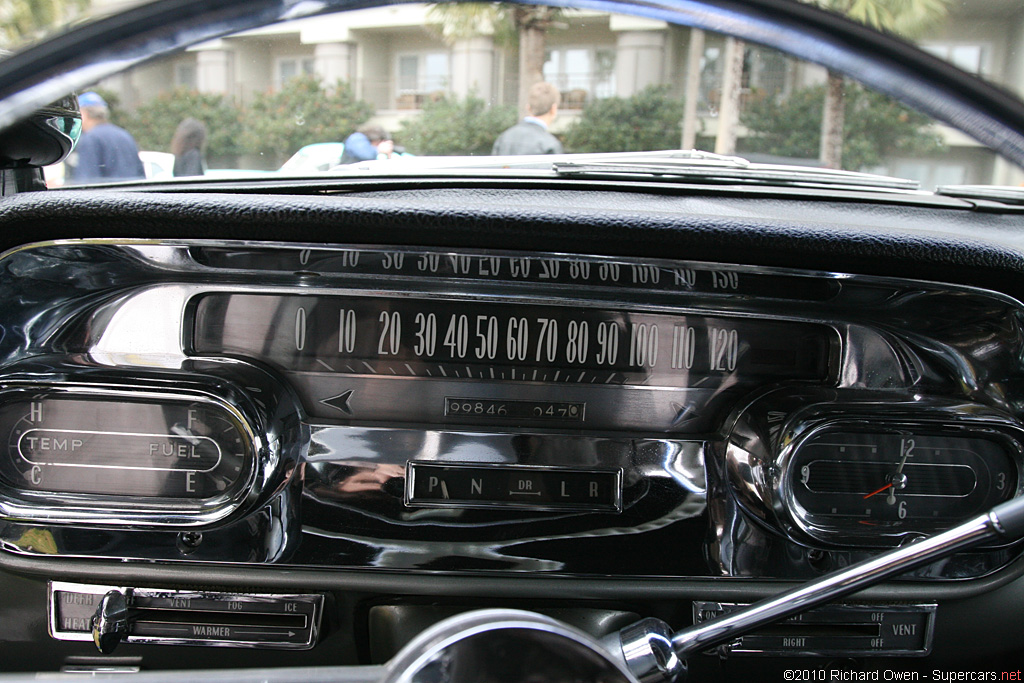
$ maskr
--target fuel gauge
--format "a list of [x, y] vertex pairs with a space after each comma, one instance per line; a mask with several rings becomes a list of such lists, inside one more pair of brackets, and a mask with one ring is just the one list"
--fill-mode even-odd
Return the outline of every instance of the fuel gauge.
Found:
[[915, 429], [884, 428], [873, 429], [825, 428], [811, 435], [799, 446], [788, 464], [788, 492], [793, 514], [811, 535], [828, 536], [831, 541], [846, 536], [864, 536], [912, 532], [929, 533], [947, 528], [1016, 495], [1018, 488], [1018, 467], [1012, 454], [1014, 447], [1005, 437], [984, 433]]
[[129, 396], [41, 394], [22, 394], [0, 406], [0, 434], [6, 438], [6, 449], [0, 456], [0, 482], [6, 489], [24, 493], [42, 493], [72, 497], [79, 505], [88, 500], [93, 505], [130, 508], [155, 504], [172, 507], [180, 503], [199, 505], [236, 494], [251, 469], [252, 447], [242, 423], [226, 407], [205, 398], [150, 398]]

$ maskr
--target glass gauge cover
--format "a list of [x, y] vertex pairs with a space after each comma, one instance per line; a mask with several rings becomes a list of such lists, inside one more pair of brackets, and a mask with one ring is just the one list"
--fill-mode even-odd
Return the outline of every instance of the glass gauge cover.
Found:
[[838, 427], [821, 429], [807, 437], [797, 448], [788, 462], [785, 493], [791, 513], [808, 534], [820, 540], [843, 542], [859, 539], [881, 545], [892, 544], [908, 533], [928, 534], [948, 528], [1016, 495], [1019, 483], [1018, 468], [1014, 454], [1020, 447], [1007, 437], [998, 433], [897, 428], [858, 429]]
[[0, 484], [9, 491], [108, 501], [112, 505], [131, 507], [150, 503], [201, 502], [231, 496], [245, 481], [251, 466], [251, 446], [240, 421], [224, 408], [209, 401], [91, 397], [75, 398], [45, 394], [33, 396], [21, 395], [0, 405], [0, 433], [6, 440], [5, 450], [0, 458]]

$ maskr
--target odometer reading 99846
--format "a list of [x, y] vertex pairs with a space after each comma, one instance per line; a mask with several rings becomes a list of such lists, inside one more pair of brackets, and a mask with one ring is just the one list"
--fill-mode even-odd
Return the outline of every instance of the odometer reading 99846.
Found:
[[330, 296], [286, 296], [251, 294], [213, 294], [202, 297], [196, 306], [194, 351], [211, 354], [232, 353], [265, 360], [291, 371], [436, 378], [562, 383], [697, 387], [709, 378], [740, 374], [746, 379], [823, 379], [828, 368], [829, 329], [810, 324], [574, 307], [419, 299]]

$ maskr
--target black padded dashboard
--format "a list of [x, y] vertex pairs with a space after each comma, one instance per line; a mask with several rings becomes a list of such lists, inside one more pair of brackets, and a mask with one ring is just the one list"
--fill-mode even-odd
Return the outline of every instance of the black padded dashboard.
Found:
[[650, 187], [607, 188], [587, 186], [579, 189], [449, 186], [419, 189], [420, 180], [372, 191], [323, 189], [318, 193], [222, 193], [213, 188], [199, 193], [111, 190], [67, 190], [17, 196], [0, 205], [3, 246], [10, 248], [23, 242], [90, 237], [185, 237], [333, 243], [372, 242], [413, 245], [507, 249], [528, 248], [556, 252], [659, 257], [899, 276], [976, 285], [1013, 293], [1019, 291], [1018, 277], [1024, 270], [1024, 236], [1020, 231], [1022, 213], [1018, 207], [986, 202], [911, 194], [893, 197], [851, 192], [825, 195], [807, 190], [785, 193], [732, 189], [709, 195], [707, 189]]

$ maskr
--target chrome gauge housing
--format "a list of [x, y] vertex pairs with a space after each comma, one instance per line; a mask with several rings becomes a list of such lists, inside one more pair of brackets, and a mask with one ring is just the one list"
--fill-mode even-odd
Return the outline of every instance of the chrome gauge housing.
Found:
[[[609, 576], [808, 576], [813, 550], [827, 549], [836, 565], [951, 525], [1022, 491], [1024, 447], [1017, 396], [1024, 394], [1024, 306], [1002, 294], [953, 285], [817, 272], [624, 257], [423, 248], [201, 241], [162, 242], [85, 240], [25, 246], [0, 258], [0, 294], [8, 333], [0, 341], [0, 559], [49, 555], [153, 561], [265, 564], [310, 568]], [[985, 576], [1015, 560], [1020, 548], [998, 547], [919, 570], [916, 578], [944, 579]]]
[[829, 548], [894, 546], [945, 530], [1021, 493], [1024, 482], [1021, 465], [1024, 448], [1024, 431], [1017, 422], [985, 406], [893, 395], [887, 401], [861, 391], [833, 391], [779, 390], [760, 397], [740, 411], [725, 449], [729, 476], [746, 509], [762, 521], [802, 543]]
[[[190, 360], [182, 370], [134, 372], [131, 376], [101, 368], [38, 359], [7, 376], [0, 391], [0, 431], [5, 441], [0, 461], [0, 517], [54, 524], [181, 528], [208, 527], [245, 514], [282, 484], [296, 455], [283, 446], [301, 440], [296, 424], [288, 425], [267, 408], [288, 399], [258, 370], [236, 362]], [[246, 389], [213, 374], [228, 369], [250, 386]], [[253, 391], [266, 396], [258, 402], [251, 400]]]

